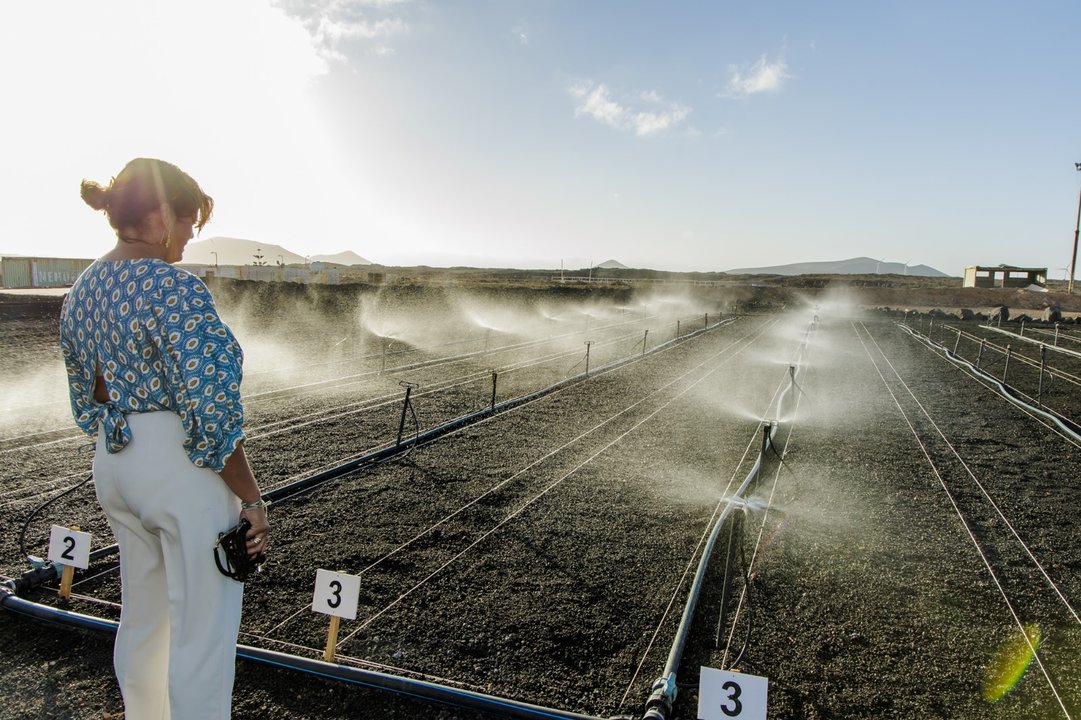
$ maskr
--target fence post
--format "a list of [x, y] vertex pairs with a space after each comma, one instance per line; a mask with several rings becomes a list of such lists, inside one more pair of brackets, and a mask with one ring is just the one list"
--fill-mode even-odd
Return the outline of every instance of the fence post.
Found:
[[975, 365], [977, 369], [980, 369], [980, 365], [982, 357], [985, 347], [986, 343], [986, 339], [981, 339], [980, 347], [977, 356]]
[[1026, 320], [1022, 319], [1020, 328], [1019, 337], [1023, 337], [1024, 332], [1025, 328], [1025, 321]]
[[1056, 321], [1055, 326], [1054, 345], [1056, 348], [1058, 344], [1059, 334], [1059, 323], [1057, 322]]
[[491, 409], [493, 412], [496, 404], [497, 382], [498, 372], [493, 369], [492, 372], [492, 379], [491, 402]]
[[680, 320], [677, 319], [676, 334], [675, 336], [677, 340], [678, 339], [680, 338]]
[[1002, 383], [1007, 386], [1007, 374], [1012, 353], [1012, 347], [1008, 344], [1006, 348], [1006, 352], [1004, 365], [1002, 377]]
[[590, 350], [592, 341], [586, 341], [585, 373], [586, 376], [588, 376], [589, 370], [590, 354]]
[[708, 312], [705, 313], [704, 324], [704, 329], [708, 329], [709, 325], [708, 318]]
[[962, 332], [960, 328], [957, 328], [957, 335], [954, 346], [953, 350], [953, 354], [956, 355], [957, 353], [958, 347]]
[[404, 425], [408, 408], [409, 408], [411, 391], [414, 386], [411, 384], [406, 384], [406, 391], [403, 404], [397, 437], [396, 445], [400, 447], [404, 430]]
[[647, 347], [648, 335], [649, 331], [647, 328], [644, 332], [643, 345], [642, 353], [643, 355], [647, 352]]
[[1047, 363], [1046, 358], [1046, 345], [1041, 344], [1041, 359], [1040, 372], [1037, 397], [1037, 406], [1042, 407], [1042, 396], [1044, 380], [1044, 375], [1046, 371], [1046, 367]]

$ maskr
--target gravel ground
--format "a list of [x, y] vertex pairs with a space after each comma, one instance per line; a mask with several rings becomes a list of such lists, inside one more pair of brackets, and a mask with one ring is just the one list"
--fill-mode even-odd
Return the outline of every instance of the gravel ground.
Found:
[[[651, 683], [662, 671], [699, 544], [727, 484], [746, 475], [759, 438], [759, 418], [768, 414], [811, 312], [791, 307], [786, 313], [749, 316], [445, 438], [441, 441], [282, 505], [274, 514], [273, 560], [247, 591], [242, 642], [315, 657], [321, 649], [326, 620], [307, 611], [316, 567], [359, 573], [363, 578], [358, 621], [342, 623], [342, 654], [485, 692], [600, 716], [639, 715]], [[1081, 706], [1079, 624], [1022, 571], [1030, 562], [996, 539], [1002, 520], [988, 519], [965, 466], [978, 478], [1070, 603], [1081, 597], [1077, 548], [1078, 448], [1011, 406], [882, 317], [850, 317], [838, 307], [823, 307], [795, 423], [780, 433], [785, 464], [771, 463], [738, 530], [733, 589], [720, 624], [726, 552], [715, 553], [680, 673], [676, 717], [696, 717], [698, 666], [736, 669], [769, 678], [771, 718], [937, 717], [966, 718], [1063, 717]], [[63, 630], [0, 612], [0, 718], [101, 718], [120, 713], [107, 636]], [[237, 666], [236, 717], [343, 718], [376, 712], [386, 717], [480, 718], [475, 714], [243, 661]], [[1056, 700], [1035, 664], [997, 704], [983, 700], [984, 679], [997, 650], [1019, 631], [973, 540], [974, 534], [1023, 621], [1041, 623], [1041, 658], [1062, 700]], [[314, 431], [251, 443], [259, 476], [286, 476], [296, 464], [329, 462], [355, 451]], [[50, 305], [4, 321], [4, 357], [26, 368], [49, 357]], [[8, 494], [0, 505], [4, 573], [19, 569], [12, 538], [30, 501]], [[57, 474], [58, 450], [47, 446], [21, 462], [36, 475]], [[109, 575], [91, 588], [96, 597], [116, 598], [116, 581]], [[364, 414], [335, 423], [344, 438], [367, 421]], [[289, 417], [295, 401], [259, 411]], [[0, 489], [23, 482], [10, 469]], [[971, 520], [972, 535], [953, 508], [955, 502]], [[109, 608], [81, 605], [76, 609], [108, 615]]]

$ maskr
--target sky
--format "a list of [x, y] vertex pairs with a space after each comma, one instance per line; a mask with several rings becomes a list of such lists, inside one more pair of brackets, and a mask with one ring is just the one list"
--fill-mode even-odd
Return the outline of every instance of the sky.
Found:
[[0, 253], [55, 257], [97, 257], [113, 247], [115, 233], [77, 194], [82, 178], [108, 182], [132, 157], [162, 157], [189, 172], [216, 201], [214, 216], [200, 236], [250, 238], [307, 256], [352, 250], [371, 261], [392, 265], [581, 268], [615, 258], [627, 266], [679, 271], [711, 271], [858, 257], [927, 265], [959, 277], [967, 264], [1045, 266], [1054, 280], [1068, 273], [1081, 188], [1080, 2], [967, 0], [700, 2], [617, 0], [183, 0], [105, 0], [4, 3], [0, 10], [0, 198]]

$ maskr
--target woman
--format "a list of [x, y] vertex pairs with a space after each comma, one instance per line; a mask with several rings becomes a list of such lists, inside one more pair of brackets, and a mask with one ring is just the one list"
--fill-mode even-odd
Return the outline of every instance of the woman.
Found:
[[240, 393], [242, 352], [232, 333], [218, 316], [208, 289], [197, 277], [173, 266], [182, 256], [186, 244], [210, 218], [214, 202], [192, 178], [170, 163], [142, 158], [131, 161], [106, 187], [84, 179], [80, 195], [92, 209], [104, 211], [117, 236], [116, 246], [82, 273], [66, 297], [61, 319], [61, 346], [66, 363], [73, 414], [79, 427], [98, 439], [93, 467], [97, 496], [119, 543], [123, 606], [113, 662], [129, 720], [208, 720], [229, 717], [243, 585], [218, 572], [211, 549], [219, 533], [236, 524], [238, 515], [252, 524], [245, 536], [250, 557], [266, 550], [269, 528], [264, 503], [244, 452]]

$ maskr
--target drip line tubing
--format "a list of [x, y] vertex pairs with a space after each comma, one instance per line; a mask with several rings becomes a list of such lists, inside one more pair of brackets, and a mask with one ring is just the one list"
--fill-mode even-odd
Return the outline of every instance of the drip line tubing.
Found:
[[[549, 708], [525, 702], [357, 667], [346, 666], [245, 645], [237, 643], [236, 657], [329, 679], [344, 681], [415, 698], [442, 703], [479, 711], [498, 713], [504, 717], [528, 720], [546, 719], [565, 720], [603, 720], [597, 717], [564, 710]], [[39, 620], [100, 632], [115, 634], [118, 627], [117, 622], [75, 612], [38, 604], [16, 596], [12, 583], [0, 584], [0, 606], [12, 612]]]
[[905, 325], [899, 324], [910, 334], [931, 347], [942, 351], [946, 358], [955, 364], [967, 368], [970, 372], [995, 386], [1006, 399], [1026, 411], [1036, 414], [1052, 423], [1076, 442], [1081, 443], [1081, 426], [1072, 420], [1052, 411], [1032, 405], [1019, 392], [1007, 385], [997, 378], [976, 367], [972, 363], [957, 355], [947, 348]]

